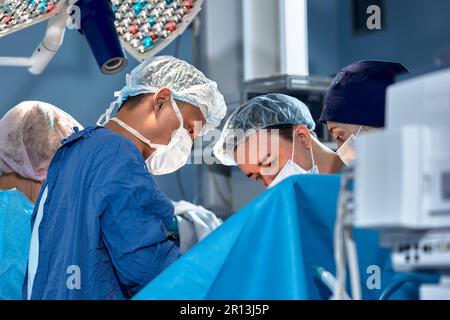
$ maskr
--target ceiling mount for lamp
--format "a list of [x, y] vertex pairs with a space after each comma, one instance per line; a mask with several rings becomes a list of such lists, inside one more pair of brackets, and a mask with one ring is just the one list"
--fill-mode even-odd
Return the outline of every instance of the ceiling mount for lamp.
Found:
[[154, 56], [169, 45], [172, 41], [184, 32], [200, 11], [204, 0], [112, 0], [116, 29], [124, 49], [139, 61], [143, 61]]

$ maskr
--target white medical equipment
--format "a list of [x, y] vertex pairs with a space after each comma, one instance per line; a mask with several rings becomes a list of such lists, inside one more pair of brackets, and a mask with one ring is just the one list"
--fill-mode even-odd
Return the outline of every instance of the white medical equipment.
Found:
[[[394, 269], [401, 272], [424, 271], [433, 271], [443, 276], [439, 285], [421, 285], [420, 299], [450, 299], [450, 101], [450, 67], [403, 80], [389, 87], [387, 94], [387, 125], [384, 131], [361, 136], [356, 143], [357, 160], [354, 164], [354, 195], [342, 202], [343, 209], [337, 227], [340, 231], [349, 229], [349, 226], [380, 230], [382, 245], [392, 248], [392, 257]], [[352, 250], [342, 250], [343, 246], [338, 240], [337, 251], [342, 259], [346, 254], [352, 256]], [[351, 281], [359, 284], [354, 274]], [[355, 266], [349, 263], [350, 274]], [[340, 240], [345, 239], [339, 234]]]

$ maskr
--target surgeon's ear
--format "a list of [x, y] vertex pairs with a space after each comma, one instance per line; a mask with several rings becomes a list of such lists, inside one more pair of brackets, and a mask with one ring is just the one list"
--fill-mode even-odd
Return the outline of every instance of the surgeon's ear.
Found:
[[310, 149], [312, 145], [312, 142], [311, 135], [308, 128], [304, 125], [299, 125], [294, 129], [296, 138], [300, 140], [301, 144], [303, 145], [305, 149]]
[[171, 90], [168, 88], [161, 88], [154, 94], [153, 99], [153, 106], [155, 114], [158, 115], [165, 105], [171, 101]]

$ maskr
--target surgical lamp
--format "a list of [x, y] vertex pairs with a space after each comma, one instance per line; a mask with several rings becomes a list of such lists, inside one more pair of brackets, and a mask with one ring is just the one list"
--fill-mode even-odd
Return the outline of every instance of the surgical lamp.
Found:
[[112, 8], [116, 18], [115, 25], [125, 50], [138, 60], [143, 61], [157, 54], [166, 47], [174, 40], [185, 31], [200, 11], [204, 0], [112, 0]]
[[34, 52], [31, 57], [0, 57], [0, 66], [14, 66], [27, 67], [32, 74], [41, 74], [62, 44], [66, 28], [77, 28], [86, 38], [101, 71], [106, 74], [112, 74], [120, 72], [128, 63], [122, 47], [138, 60], [142, 61], [156, 55], [186, 30], [200, 11], [204, 0], [57, 0], [0, 0], [0, 38], [48, 19], [48, 25], [44, 38]]

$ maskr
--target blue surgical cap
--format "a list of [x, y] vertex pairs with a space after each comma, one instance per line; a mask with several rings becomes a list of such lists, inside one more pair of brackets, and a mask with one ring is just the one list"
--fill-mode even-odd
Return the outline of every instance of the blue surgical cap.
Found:
[[[315, 123], [308, 108], [304, 103], [297, 99], [283, 94], [267, 94], [269, 95], [259, 96], [252, 99], [233, 112], [226, 122], [220, 138], [214, 148], [214, 155], [225, 165], [235, 165], [232, 152], [235, 146], [239, 145], [247, 137], [258, 130], [283, 125], [304, 125], [311, 130], [315, 130]], [[244, 135], [240, 134], [244, 130]]]
[[330, 121], [348, 124], [352, 124], [375, 127], [384, 127], [385, 123], [385, 100], [387, 87], [393, 84], [397, 75], [408, 71], [404, 66], [398, 63], [377, 61], [359, 61], [346, 67], [337, 74], [329, 90], [325, 99], [324, 108], [320, 121], [324, 123]]

